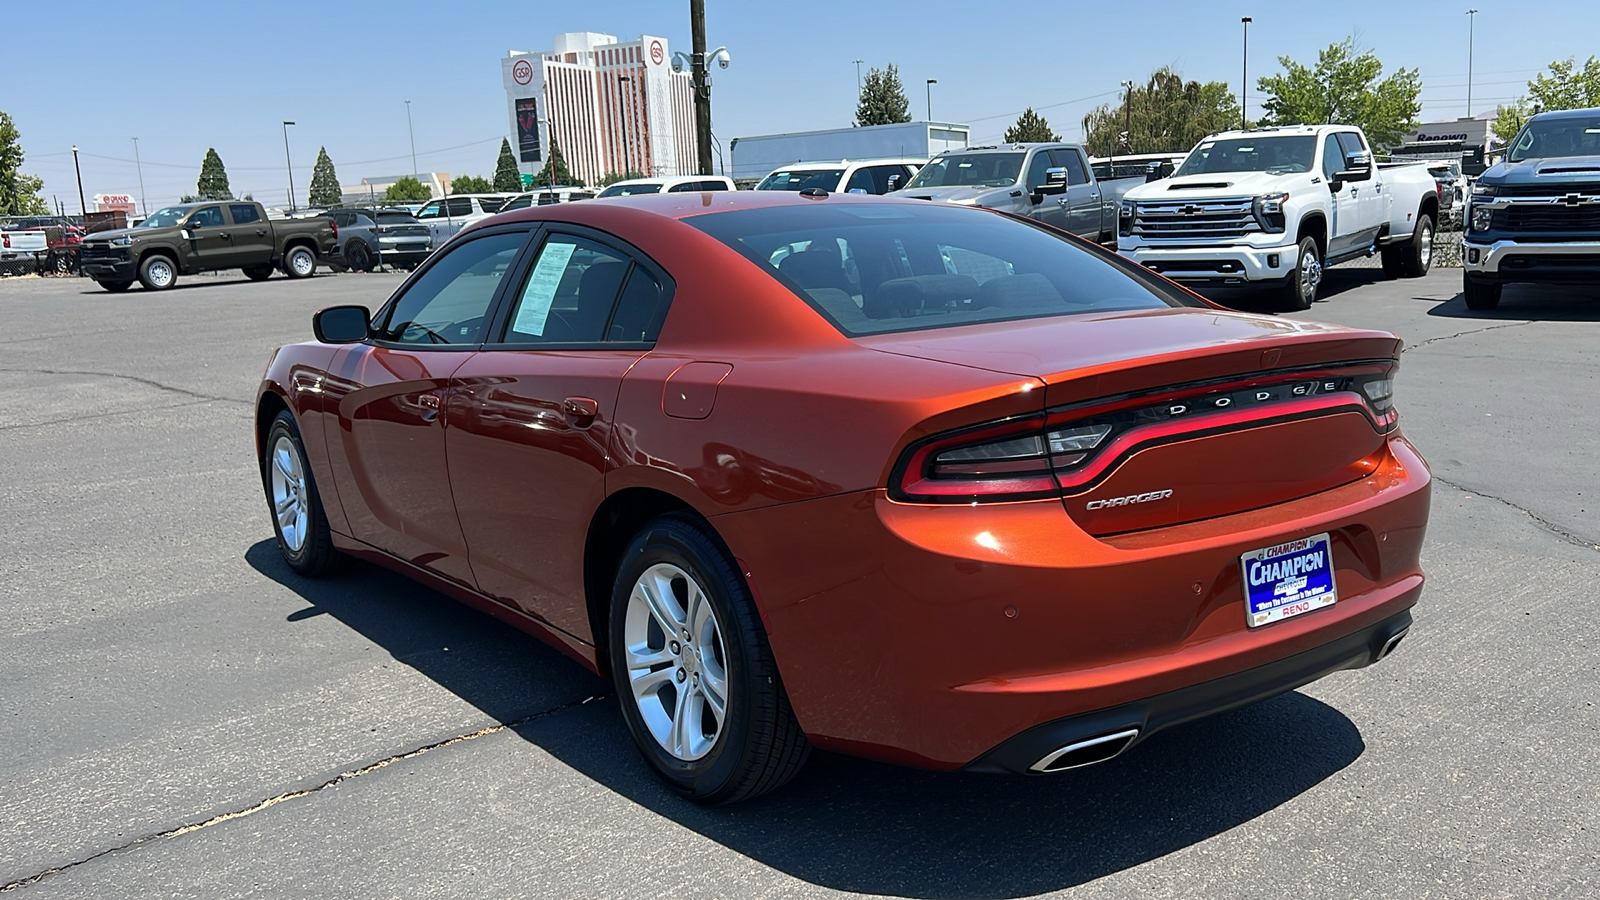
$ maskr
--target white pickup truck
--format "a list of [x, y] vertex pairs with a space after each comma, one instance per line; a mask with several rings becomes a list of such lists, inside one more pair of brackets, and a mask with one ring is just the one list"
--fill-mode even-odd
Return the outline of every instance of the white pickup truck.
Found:
[[1325, 266], [1381, 252], [1383, 268], [1388, 276], [1422, 276], [1429, 268], [1439, 205], [1437, 184], [1424, 163], [1379, 166], [1361, 129], [1338, 125], [1302, 125], [1220, 133], [1203, 138], [1172, 177], [1134, 187], [1124, 196], [1119, 213], [1119, 253], [1169, 278], [1193, 284], [1225, 286], [1257, 286], [1274, 291], [1287, 309], [1307, 309], [1315, 300]]

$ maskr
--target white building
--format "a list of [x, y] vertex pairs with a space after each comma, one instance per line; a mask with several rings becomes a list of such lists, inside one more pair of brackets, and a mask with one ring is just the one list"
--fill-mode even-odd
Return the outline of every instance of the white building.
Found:
[[552, 133], [569, 168], [576, 177], [593, 184], [607, 174], [634, 171], [650, 175], [694, 174], [697, 157], [689, 73], [673, 73], [667, 39], [648, 35], [624, 42], [609, 34], [580, 32], [555, 35], [553, 50], [540, 52], [510, 51], [502, 61], [502, 72], [520, 171], [534, 174], [546, 163]]
[[927, 159], [946, 150], [967, 148], [969, 141], [969, 126], [955, 123], [915, 121], [906, 123], [741, 137], [729, 141], [733, 179], [741, 183], [759, 180], [777, 167], [798, 163], [878, 158], [908, 158]]

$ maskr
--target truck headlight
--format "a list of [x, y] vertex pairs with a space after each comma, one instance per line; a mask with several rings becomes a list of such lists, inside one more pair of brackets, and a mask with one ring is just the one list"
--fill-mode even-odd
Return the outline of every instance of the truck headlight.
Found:
[[1493, 209], [1474, 206], [1471, 213], [1470, 230], [1477, 232], [1487, 231], [1491, 228]]
[[1264, 230], [1270, 232], [1283, 232], [1285, 228], [1285, 219], [1283, 207], [1289, 196], [1287, 192], [1278, 192], [1256, 196], [1254, 200], [1254, 210], [1256, 218]]
[[131, 236], [123, 236], [114, 238], [109, 241], [109, 245], [123, 247], [130, 246], [132, 242]]
[[1137, 214], [1137, 204], [1131, 201], [1123, 200], [1120, 205], [1119, 218], [1119, 236], [1130, 236], [1133, 232], [1133, 228]]

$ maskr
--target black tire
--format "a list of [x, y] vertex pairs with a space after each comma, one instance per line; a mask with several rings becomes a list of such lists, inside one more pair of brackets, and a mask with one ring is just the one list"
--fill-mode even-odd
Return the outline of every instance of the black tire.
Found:
[[368, 246], [363, 240], [353, 239], [344, 247], [343, 256], [345, 263], [350, 270], [368, 272], [373, 271], [373, 256]]
[[176, 262], [170, 257], [159, 253], [151, 253], [141, 262], [138, 271], [138, 279], [145, 289], [154, 291], [169, 289], [177, 283], [178, 269]]
[[272, 275], [274, 270], [272, 265], [270, 263], [260, 265], [242, 268], [242, 273], [251, 280], [256, 281], [263, 281], [269, 279]]
[[1306, 236], [1301, 239], [1298, 246], [1298, 259], [1285, 284], [1275, 290], [1279, 306], [1287, 310], [1296, 311], [1309, 309], [1315, 300], [1322, 276], [1321, 253], [1315, 237]]
[[[263, 485], [280, 554], [291, 569], [303, 576], [317, 577], [336, 570], [343, 556], [333, 547], [330, 530], [312, 472], [306, 461], [304, 445], [292, 414], [284, 409], [274, 419], [264, 442], [260, 462]], [[280, 478], [283, 483], [298, 482], [298, 489], [287, 493], [301, 501], [295, 505], [295, 520], [288, 527], [279, 513], [276, 495]], [[302, 530], [296, 534], [286, 534], [285, 528], [296, 525]], [[292, 453], [292, 459], [282, 459], [285, 452]]]
[[66, 253], [53, 254], [48, 264], [49, 271], [53, 274], [59, 276], [63, 276], [70, 275], [73, 270], [73, 262], [71, 256]]
[[1464, 274], [1463, 281], [1463, 298], [1468, 308], [1473, 310], [1486, 311], [1495, 309], [1501, 300], [1503, 285], [1496, 283], [1489, 283], [1474, 281], [1470, 275]]
[[132, 281], [122, 281], [98, 281], [96, 282], [100, 287], [108, 292], [115, 293], [121, 293], [127, 291], [132, 286]]
[[1405, 272], [1405, 257], [1410, 246], [1385, 246], [1380, 252], [1382, 269], [1385, 275], [1390, 278], [1400, 278]]
[[[708, 805], [738, 802], [777, 789], [797, 774], [809, 756], [810, 746], [791, 709], [749, 588], [727, 550], [702, 524], [686, 515], [668, 515], [646, 523], [622, 555], [612, 593], [608, 634], [612, 675], [626, 724], [647, 764], [672, 788], [687, 799]], [[676, 571], [684, 577], [670, 580], [676, 610], [687, 612], [688, 578], [697, 584], [710, 609], [715, 640], [694, 642], [688, 632], [667, 635], [658, 618], [636, 608], [636, 619], [628, 619], [635, 586], [647, 572]], [[703, 701], [699, 739], [712, 742], [700, 757], [689, 759], [669, 751], [644, 719], [649, 709], [659, 728], [664, 718], [669, 726], [687, 713], [681, 703], [676, 715], [666, 715], [667, 703], [676, 701], [681, 683], [706, 695], [716, 668], [725, 680], [724, 714], [711, 737], [702, 726], [711, 703]], [[665, 655], [669, 646], [674, 648], [664, 661], [638, 672], [667, 674], [656, 694], [637, 699], [627, 660], [630, 621], [644, 621], [647, 646]]]
[[283, 265], [283, 270], [289, 278], [294, 279], [309, 277], [315, 273], [317, 262], [316, 254], [309, 248], [302, 245], [290, 248], [284, 256]]
[[1401, 273], [1406, 277], [1414, 278], [1425, 276], [1431, 267], [1435, 229], [1433, 218], [1424, 212], [1418, 216], [1412, 239], [1401, 248], [1404, 252], [1401, 258]]

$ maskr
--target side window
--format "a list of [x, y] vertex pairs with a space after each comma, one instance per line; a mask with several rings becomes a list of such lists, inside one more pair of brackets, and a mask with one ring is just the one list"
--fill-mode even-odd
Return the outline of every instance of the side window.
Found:
[[191, 228], [208, 227], [219, 227], [225, 225], [221, 206], [201, 208], [192, 213], [186, 225]]
[[623, 290], [606, 337], [607, 341], [626, 342], [650, 342], [656, 340], [666, 311], [665, 292], [660, 282], [642, 266], [635, 263]]
[[396, 300], [377, 338], [389, 342], [426, 345], [470, 345], [480, 342], [485, 317], [503, 277], [527, 238], [527, 232], [512, 232], [484, 236], [457, 245], [431, 266]]
[[870, 168], [860, 168], [853, 173], [845, 187], [845, 193], [864, 193], [871, 194], [876, 192]]
[[896, 165], [873, 166], [871, 170], [875, 193], [880, 195], [889, 193], [905, 181], [903, 167]]
[[417, 212], [416, 217], [419, 220], [423, 220], [443, 217], [442, 201], [434, 201], [425, 205]]
[[1081, 155], [1075, 150], [1066, 149], [1064, 150], [1052, 150], [1050, 153], [1057, 165], [1068, 169], [1068, 186], [1088, 184], [1089, 180], [1087, 169]]
[[500, 211], [505, 201], [499, 198], [479, 198], [478, 202], [484, 212], [492, 214]]
[[1047, 171], [1052, 165], [1051, 154], [1047, 151], [1041, 150], [1035, 154], [1027, 169], [1026, 189], [1030, 192], [1037, 190], [1045, 184], [1047, 179]]
[[255, 206], [247, 204], [229, 206], [229, 211], [234, 225], [242, 225], [256, 222], [260, 220], [259, 212]]
[[1343, 152], [1335, 134], [1329, 134], [1324, 138], [1322, 172], [1325, 180], [1330, 182], [1336, 179], [1337, 173], [1345, 169], [1345, 160]]
[[504, 340], [508, 343], [593, 343], [604, 339], [614, 306], [632, 264], [631, 260], [604, 245], [577, 236], [554, 234], [548, 238], [526, 276], [511, 312], [510, 322]]
[[466, 217], [473, 215], [473, 203], [471, 198], [467, 197], [453, 197], [446, 200], [448, 215], [453, 218], [458, 217]]

